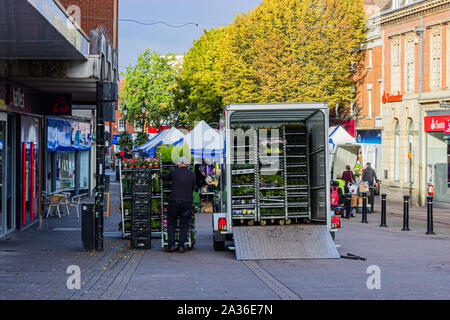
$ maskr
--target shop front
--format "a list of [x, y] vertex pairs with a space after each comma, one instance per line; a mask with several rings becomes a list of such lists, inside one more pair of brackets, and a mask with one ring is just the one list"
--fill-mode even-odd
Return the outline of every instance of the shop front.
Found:
[[366, 130], [357, 130], [356, 138], [356, 142], [362, 144], [362, 158], [365, 163], [370, 162], [373, 168], [375, 169], [378, 179], [382, 179], [381, 158], [381, 153], [382, 145], [381, 147], [382, 139], [381, 141], [382, 134], [381, 130], [377, 129], [368, 129]]
[[444, 113], [432, 113], [430, 111], [424, 119], [424, 127], [426, 134], [426, 180], [429, 192], [433, 194], [434, 199], [433, 201], [434, 205], [444, 207], [450, 207], [450, 134], [444, 131], [450, 126], [450, 112]]
[[69, 192], [74, 194], [87, 193], [89, 190], [90, 165], [91, 135], [91, 125], [89, 121], [78, 121], [70, 119], [47, 117], [47, 142], [46, 189], [48, 193], [60, 191]]

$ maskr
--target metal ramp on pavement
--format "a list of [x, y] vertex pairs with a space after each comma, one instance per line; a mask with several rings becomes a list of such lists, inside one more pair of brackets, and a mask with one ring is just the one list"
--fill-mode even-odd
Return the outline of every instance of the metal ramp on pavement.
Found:
[[307, 225], [262, 226], [242, 227], [233, 227], [235, 252], [237, 260], [255, 260], [278, 259], [332, 259], [340, 257], [333, 240], [326, 225], [315, 225], [309, 224]]

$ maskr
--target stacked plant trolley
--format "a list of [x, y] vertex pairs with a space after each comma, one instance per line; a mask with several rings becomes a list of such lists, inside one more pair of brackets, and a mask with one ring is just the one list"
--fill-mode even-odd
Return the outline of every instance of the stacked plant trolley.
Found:
[[145, 161], [147, 160], [137, 161], [133, 160], [129, 161], [125, 160], [120, 167], [121, 205], [122, 217], [121, 228], [123, 238], [130, 238], [132, 248], [142, 248], [149, 249], [151, 246], [151, 239], [152, 235], [161, 234], [161, 211], [159, 207], [161, 202], [159, 197], [160, 193], [159, 180], [159, 164], [155, 160]]
[[259, 220], [261, 225], [265, 225], [268, 221], [272, 223], [276, 221], [283, 223], [287, 220], [286, 199], [286, 182], [284, 154], [285, 154], [285, 142], [280, 135], [279, 129], [265, 128], [259, 127], [258, 134], [259, 147], [258, 152], [259, 174], [260, 178], [259, 181], [258, 204]]
[[152, 210], [151, 206], [152, 200], [152, 168], [134, 168], [132, 171], [132, 182], [133, 180], [132, 197], [133, 204], [132, 206], [131, 229], [131, 248], [138, 248], [151, 249], [151, 216]]
[[284, 169], [285, 181], [286, 203], [288, 221], [293, 219], [304, 218], [310, 219], [309, 186], [309, 164], [308, 143], [306, 126], [302, 124], [287, 124], [282, 129], [284, 144]]
[[257, 134], [255, 129], [251, 129], [247, 127], [236, 128], [236, 130], [241, 129], [245, 132], [250, 134], [232, 144], [233, 148], [231, 151], [233, 156], [233, 160], [231, 166], [231, 207], [233, 220], [238, 223], [252, 225], [257, 221], [257, 210], [258, 174], [257, 155], [254, 151], [257, 147]]
[[[161, 202], [161, 210], [162, 226], [161, 230], [162, 234], [161, 239], [161, 243], [162, 247], [168, 246], [168, 233], [167, 222], [168, 224], [167, 216], [169, 204], [171, 189], [171, 182], [160, 178], [161, 184], [161, 189], [162, 193]], [[196, 233], [195, 228], [195, 216], [194, 211], [192, 215], [190, 228], [188, 231], [185, 247], [187, 249], [192, 249], [195, 244], [195, 237]], [[161, 162], [160, 165], [161, 171], [161, 175], [165, 175], [178, 166], [170, 162]], [[176, 229], [175, 234], [175, 245], [178, 246], [179, 244], [179, 220], [178, 220]], [[188, 167], [192, 170], [193, 166]]]
[[245, 134], [245, 138], [236, 138], [232, 145], [232, 151], [233, 161], [231, 165], [231, 207], [232, 217], [235, 225], [243, 224], [254, 225], [256, 221], [261, 225], [277, 223], [281, 225], [309, 221], [311, 217], [309, 195], [309, 158], [306, 126], [302, 124], [287, 124], [279, 127], [261, 126], [257, 128], [241, 126], [234, 127], [235, 130], [242, 129]]

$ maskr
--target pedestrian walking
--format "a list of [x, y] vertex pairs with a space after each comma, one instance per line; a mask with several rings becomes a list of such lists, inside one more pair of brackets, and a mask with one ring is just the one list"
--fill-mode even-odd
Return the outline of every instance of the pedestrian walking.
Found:
[[369, 186], [369, 195], [370, 213], [373, 213], [374, 209], [374, 190], [377, 179], [376, 173], [374, 169], [371, 167], [371, 163], [369, 162], [368, 162], [362, 174], [362, 182], [367, 182]]
[[[172, 188], [169, 202], [167, 228], [168, 228], [168, 246], [166, 249], [167, 252], [172, 252], [177, 251], [181, 253], [185, 253], [185, 244], [191, 221], [193, 202], [193, 193], [196, 183], [196, 174], [189, 169], [188, 166], [189, 160], [183, 157], [178, 160], [178, 167], [163, 177], [164, 180], [172, 182]], [[177, 249], [175, 246], [175, 234], [178, 217], [180, 221], [179, 245]]]
[[345, 192], [348, 193], [348, 189], [351, 184], [355, 184], [356, 182], [356, 180], [350, 166], [348, 165], [346, 165], [346, 169], [342, 174], [342, 179], [344, 180], [345, 184]]

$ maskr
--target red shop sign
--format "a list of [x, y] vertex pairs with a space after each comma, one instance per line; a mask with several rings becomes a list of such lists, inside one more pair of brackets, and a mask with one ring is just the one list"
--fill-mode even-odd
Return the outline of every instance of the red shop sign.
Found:
[[445, 134], [449, 134], [450, 136], [450, 119], [447, 119], [445, 122], [444, 132]]
[[394, 102], [401, 102], [403, 99], [403, 93], [402, 95], [399, 91], [396, 95], [392, 95], [388, 93], [384, 92], [383, 96], [382, 97], [382, 101], [383, 103]]
[[448, 115], [442, 115], [428, 116], [424, 117], [424, 131], [429, 132], [442, 132], [449, 129], [448, 126], [449, 126], [448, 122], [450, 121], [450, 114]]

